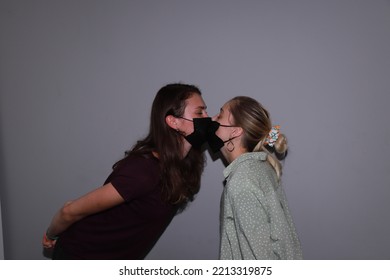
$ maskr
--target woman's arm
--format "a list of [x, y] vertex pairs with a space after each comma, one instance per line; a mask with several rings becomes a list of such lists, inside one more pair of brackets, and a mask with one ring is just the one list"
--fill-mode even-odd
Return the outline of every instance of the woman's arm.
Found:
[[270, 225], [265, 205], [264, 204], [265, 197], [258, 197], [251, 191], [246, 190], [234, 194], [234, 197], [231, 197], [232, 201], [234, 217], [234, 222], [237, 228], [237, 239], [240, 245], [235, 249], [240, 251], [241, 257], [243, 259], [274, 259], [272, 252]]
[[124, 202], [124, 200], [111, 183], [105, 185], [73, 201], [66, 202], [63, 207], [59, 210], [53, 218], [43, 238], [42, 243], [45, 248], [50, 248], [54, 246], [57, 236], [68, 228], [69, 226], [85, 217], [102, 211], [111, 208]]

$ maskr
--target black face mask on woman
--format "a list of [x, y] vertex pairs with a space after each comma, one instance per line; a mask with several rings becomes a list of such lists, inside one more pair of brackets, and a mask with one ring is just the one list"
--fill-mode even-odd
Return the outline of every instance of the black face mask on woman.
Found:
[[218, 129], [220, 126], [225, 127], [234, 127], [236, 126], [228, 125], [223, 125], [215, 121], [212, 121], [212, 123], [209, 128], [207, 139], [207, 141], [213, 153], [217, 153], [224, 145], [226, 143], [237, 137], [238, 136], [230, 138], [228, 140], [224, 141], [215, 134], [215, 133]]
[[194, 132], [186, 136], [182, 136], [195, 148], [199, 148], [205, 143], [208, 141], [208, 136], [210, 128], [212, 121], [210, 117], [200, 118], [195, 118], [192, 120], [181, 117], [177, 117], [194, 123]]
[[235, 138], [235, 137], [229, 139], [225, 141], [218, 137], [215, 133], [220, 126], [227, 127], [233, 127], [235, 126], [223, 125], [213, 120], [209, 117], [201, 118], [195, 118], [192, 120], [181, 117], [177, 117], [185, 120], [190, 121], [194, 123], [194, 132], [186, 136], [182, 136], [195, 148], [200, 148], [203, 144], [208, 143], [213, 153], [217, 153], [224, 145], [226, 143]]

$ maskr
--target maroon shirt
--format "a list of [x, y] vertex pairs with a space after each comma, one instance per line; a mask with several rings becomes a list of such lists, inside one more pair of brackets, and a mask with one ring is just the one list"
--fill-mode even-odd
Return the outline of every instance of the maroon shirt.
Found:
[[66, 255], [73, 259], [143, 259], [150, 251], [171, 221], [176, 213], [176, 207], [162, 201], [161, 196], [160, 170], [158, 160], [152, 156], [146, 158], [139, 156], [129, 156], [117, 167], [113, 171], [104, 184], [111, 182], [118, 192], [125, 199], [124, 203], [102, 212], [87, 217], [75, 223], [60, 235], [58, 242]]

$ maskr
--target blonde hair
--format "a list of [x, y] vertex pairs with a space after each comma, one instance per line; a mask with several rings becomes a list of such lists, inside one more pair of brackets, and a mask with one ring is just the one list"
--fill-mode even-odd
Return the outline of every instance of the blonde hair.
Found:
[[248, 151], [258, 152], [261, 151], [267, 153], [267, 160], [275, 170], [278, 180], [280, 180], [282, 173], [282, 166], [278, 159], [277, 159], [265, 148], [264, 143], [268, 135], [272, 128], [272, 125], [269, 113], [260, 103], [251, 97], [243, 96], [236, 96], [228, 102], [230, 112], [234, 120], [234, 125], [242, 128], [244, 132], [242, 139], [242, 146]]

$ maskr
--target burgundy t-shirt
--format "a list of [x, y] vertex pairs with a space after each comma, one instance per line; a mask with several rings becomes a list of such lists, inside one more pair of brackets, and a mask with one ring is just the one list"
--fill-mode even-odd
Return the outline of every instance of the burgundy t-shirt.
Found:
[[124, 198], [125, 203], [104, 211], [87, 217], [74, 224], [60, 236], [59, 242], [65, 254], [74, 259], [143, 259], [148, 253], [157, 241], [171, 221], [177, 211], [176, 207], [162, 201], [161, 194], [160, 171], [158, 160], [153, 157], [129, 156], [117, 167], [113, 171], [104, 184], [111, 182], [118, 192]]

